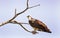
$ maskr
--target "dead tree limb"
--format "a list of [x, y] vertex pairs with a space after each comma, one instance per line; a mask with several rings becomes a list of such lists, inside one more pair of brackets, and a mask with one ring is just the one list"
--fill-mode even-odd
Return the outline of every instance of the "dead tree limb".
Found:
[[28, 32], [32, 32], [28, 30], [23, 26], [21, 25], [24, 24], [29, 24], [27, 23], [21, 23], [16, 21], [12, 21], [9, 23], [18, 24], [22, 27], [22, 28]]
[[6, 24], [10, 23], [19, 24], [22, 28], [28, 32], [32, 32], [26, 29], [26, 28], [21, 25], [24, 24], [29, 24], [27, 23], [20, 23], [16, 21], [12, 21], [19, 15], [22, 14], [29, 9], [32, 8], [39, 6], [40, 6], [40, 4], [29, 7], [29, 0], [27, 0], [26, 5], [27, 7], [22, 11], [18, 13], [17, 13], [15, 8], [15, 13], [14, 17], [10, 19], [5, 22], [4, 21], [1, 25], [0, 23], [0, 27]]

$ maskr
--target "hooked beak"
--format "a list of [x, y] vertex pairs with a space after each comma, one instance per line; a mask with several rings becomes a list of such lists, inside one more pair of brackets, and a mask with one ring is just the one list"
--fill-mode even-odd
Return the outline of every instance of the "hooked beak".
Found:
[[31, 16], [29, 15], [26, 17], [29, 18]]

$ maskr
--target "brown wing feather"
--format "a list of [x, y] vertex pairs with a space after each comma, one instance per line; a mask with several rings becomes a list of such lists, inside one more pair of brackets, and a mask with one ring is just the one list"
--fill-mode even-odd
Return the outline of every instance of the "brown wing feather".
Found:
[[42, 21], [36, 20], [36, 24], [37, 23], [41, 26], [45, 28], [47, 28], [47, 27]]
[[51, 32], [48, 28], [42, 21], [36, 20], [35, 23], [35, 25], [38, 25], [38, 28], [42, 29], [43, 31], [51, 33]]

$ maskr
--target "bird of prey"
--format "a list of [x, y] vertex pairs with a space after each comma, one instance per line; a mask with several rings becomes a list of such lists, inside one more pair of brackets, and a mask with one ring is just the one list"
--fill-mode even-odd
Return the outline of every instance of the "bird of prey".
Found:
[[51, 33], [50, 29], [48, 29], [48, 28], [42, 21], [32, 18], [29, 14], [27, 17], [29, 21], [29, 23], [33, 28], [35, 32], [37, 31], [41, 31], [49, 33]]

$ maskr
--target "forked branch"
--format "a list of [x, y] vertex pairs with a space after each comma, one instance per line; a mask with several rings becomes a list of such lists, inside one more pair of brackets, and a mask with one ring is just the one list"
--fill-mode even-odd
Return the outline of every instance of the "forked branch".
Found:
[[28, 32], [32, 32], [28, 30], [23, 26], [21, 25], [24, 24], [29, 24], [27, 23], [22, 23], [15, 21], [13, 21], [9, 23], [18, 24], [22, 27], [22, 28]]
[[39, 6], [40, 6], [40, 4], [29, 7], [29, 0], [27, 0], [26, 5], [27, 7], [22, 11], [18, 13], [17, 13], [15, 8], [15, 13], [14, 17], [5, 22], [1, 24], [0, 23], [0, 27], [6, 24], [10, 23], [19, 24], [22, 28], [28, 32], [30, 32], [30, 33], [32, 32], [26, 29], [26, 28], [21, 25], [24, 24], [29, 24], [27, 23], [20, 23], [16, 21], [12, 21], [19, 15], [22, 14], [29, 9], [32, 8]]

